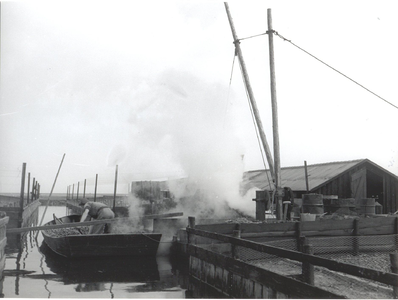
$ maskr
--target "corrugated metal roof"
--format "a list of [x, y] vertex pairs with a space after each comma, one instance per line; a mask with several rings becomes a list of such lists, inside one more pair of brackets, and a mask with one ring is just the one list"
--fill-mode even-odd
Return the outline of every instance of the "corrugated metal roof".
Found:
[[[307, 169], [309, 185], [309, 191], [321, 185], [342, 173], [359, 164], [367, 159], [360, 159], [358, 160], [326, 163], [310, 165], [307, 165]], [[281, 187], [289, 187], [293, 190], [298, 191], [306, 191], [305, 172], [305, 167], [304, 166], [289, 167], [281, 168]], [[259, 170], [255, 171], [250, 171], [244, 174], [243, 184], [245, 191], [254, 187], [260, 189], [272, 189], [274, 188], [269, 186], [269, 182], [272, 182], [269, 170]]]

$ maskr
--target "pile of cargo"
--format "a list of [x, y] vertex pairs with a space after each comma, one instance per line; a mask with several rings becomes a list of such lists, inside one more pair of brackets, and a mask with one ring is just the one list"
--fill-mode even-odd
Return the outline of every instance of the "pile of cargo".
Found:
[[62, 237], [71, 235], [75, 235], [88, 234], [89, 230], [89, 226], [82, 226], [78, 228], [74, 227], [75, 228], [68, 228], [52, 229], [46, 230], [46, 233], [54, 237]]

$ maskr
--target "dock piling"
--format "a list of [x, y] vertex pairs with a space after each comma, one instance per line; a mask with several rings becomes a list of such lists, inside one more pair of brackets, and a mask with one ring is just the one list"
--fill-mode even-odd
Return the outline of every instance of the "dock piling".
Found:
[[[307, 262], [303, 262], [302, 265], [302, 270], [303, 278], [304, 282], [305, 282], [311, 285], [314, 285], [314, 265], [311, 264]], [[303, 253], [309, 254], [313, 254], [314, 253], [313, 246], [309, 244], [307, 239], [303, 247]]]

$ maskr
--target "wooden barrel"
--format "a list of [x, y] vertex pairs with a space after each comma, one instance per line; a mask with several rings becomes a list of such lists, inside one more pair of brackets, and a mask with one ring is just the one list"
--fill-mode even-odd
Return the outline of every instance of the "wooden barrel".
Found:
[[302, 209], [303, 213], [307, 213], [319, 215], [323, 214], [324, 212], [323, 198], [321, 194], [304, 194], [302, 197]]
[[369, 215], [375, 215], [375, 199], [373, 198], [363, 198], [365, 199], [360, 199], [359, 203], [360, 205], [360, 214], [368, 216]]
[[324, 212], [330, 213], [334, 213], [337, 209], [335, 207], [335, 201], [338, 200], [338, 196], [336, 195], [323, 195]]

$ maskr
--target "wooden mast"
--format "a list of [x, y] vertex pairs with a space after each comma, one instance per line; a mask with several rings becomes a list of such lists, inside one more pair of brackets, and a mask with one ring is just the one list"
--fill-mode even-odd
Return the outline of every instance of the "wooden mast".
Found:
[[272, 106], [273, 134], [274, 155], [275, 171], [275, 184], [277, 192], [276, 215], [278, 220], [282, 220], [282, 203], [281, 180], [280, 150], [279, 140], [278, 117], [277, 101], [276, 92], [275, 67], [274, 58], [273, 39], [273, 35], [271, 10], [270, 7], [267, 11], [268, 28], [269, 50], [270, 77], [271, 99]]
[[263, 128], [256, 102], [253, 93], [247, 72], [246, 67], [243, 56], [240, 46], [240, 42], [237, 36], [229, 9], [228, 3], [224, 2], [230, 25], [234, 41], [236, 52], [238, 56], [240, 64], [242, 68], [243, 76], [245, 84], [249, 97], [250, 102], [252, 107], [259, 133], [263, 146], [269, 166], [270, 171], [273, 182], [275, 183], [275, 179], [274, 164], [273, 160], [267, 141]]

